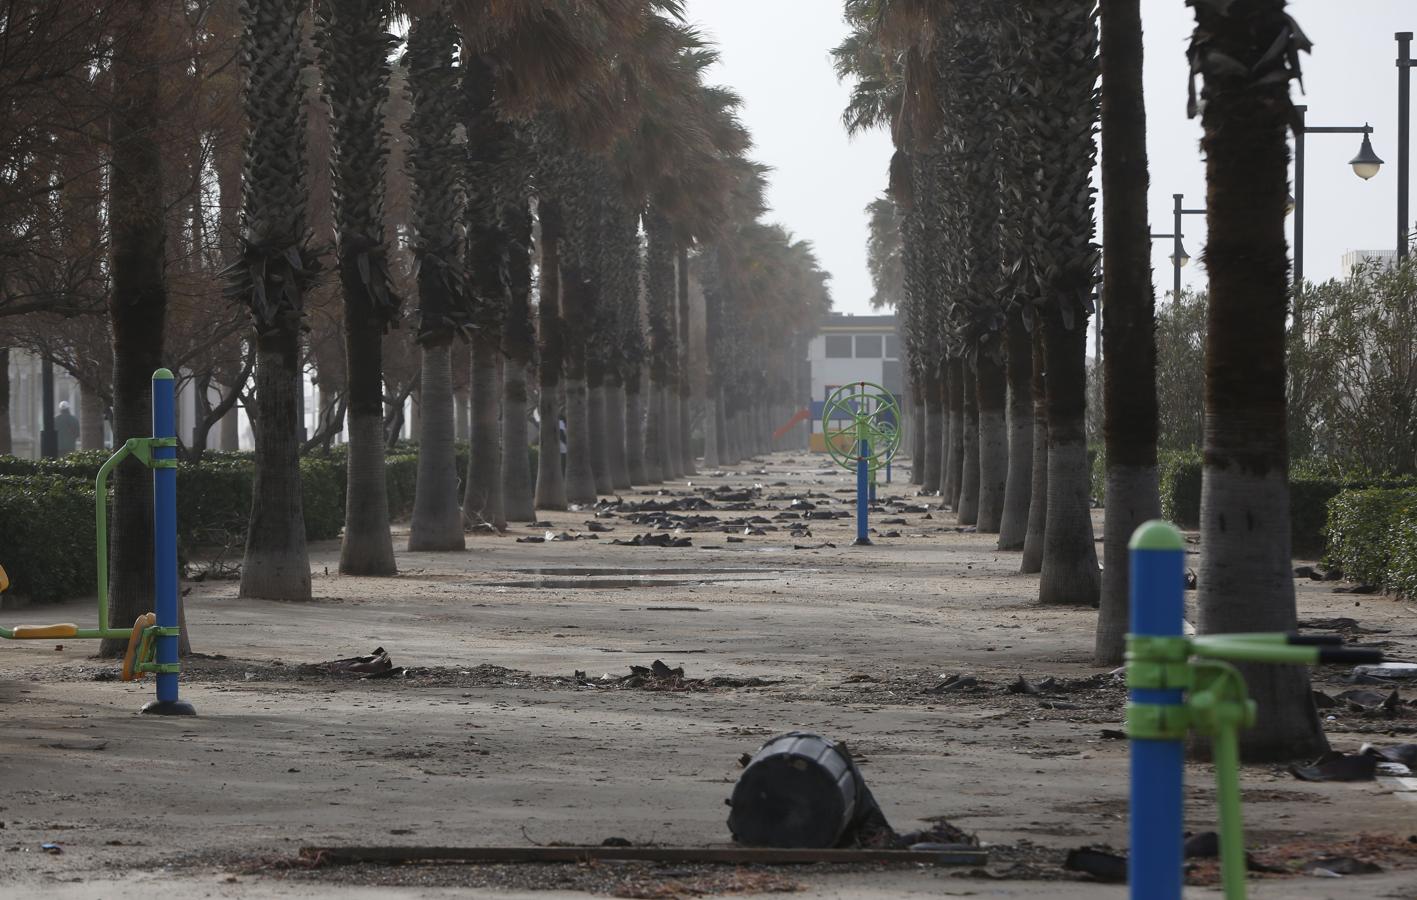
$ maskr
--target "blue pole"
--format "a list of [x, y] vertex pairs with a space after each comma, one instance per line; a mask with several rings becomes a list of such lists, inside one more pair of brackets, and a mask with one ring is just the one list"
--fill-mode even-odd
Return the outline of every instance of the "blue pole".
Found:
[[857, 498], [858, 508], [856, 545], [869, 545], [868, 527], [869, 455], [869, 441], [863, 438], [859, 442], [859, 455], [857, 465]]
[[[1183, 778], [1184, 744], [1182, 737], [1131, 738], [1130, 779], [1130, 897], [1134, 900], [1181, 900], [1183, 880]], [[1143, 524], [1134, 534], [1130, 543], [1130, 623], [1133, 637], [1180, 637], [1184, 612], [1184, 540], [1173, 525], [1158, 520]], [[1181, 707], [1184, 702], [1182, 689], [1134, 688], [1128, 692], [1131, 703], [1159, 707]]]
[[[152, 377], [152, 412], [153, 438], [173, 440], [173, 445], [153, 447], [154, 561], [155, 614], [157, 627], [175, 629], [179, 626], [178, 595], [179, 583], [176, 532], [176, 469], [174, 376], [168, 369], [158, 369]], [[179, 701], [178, 674], [174, 672], [158, 672], [156, 679], [156, 702], [144, 706], [144, 712], [168, 715], [191, 715], [195, 713], [190, 704]], [[175, 666], [178, 662], [179, 637], [174, 634], [158, 636], [155, 643], [155, 659], [158, 664]]]

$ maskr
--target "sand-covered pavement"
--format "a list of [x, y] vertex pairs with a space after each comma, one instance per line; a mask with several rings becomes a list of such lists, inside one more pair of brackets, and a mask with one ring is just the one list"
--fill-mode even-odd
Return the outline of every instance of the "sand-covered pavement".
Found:
[[[611, 542], [665, 529], [586, 511], [545, 515], [550, 527], [515, 526], [506, 537], [472, 536], [465, 554], [400, 553], [397, 579], [340, 578], [337, 543], [312, 547], [316, 601], [300, 604], [237, 600], [234, 580], [194, 582], [185, 602], [196, 658], [182, 689], [201, 715], [191, 720], [134, 716], [151, 686], [118, 683], [88, 643], [0, 643], [0, 897], [217, 897], [686, 896], [735, 890], [740, 897], [796, 888], [821, 897], [937, 896], [1103, 898], [1124, 895], [1060, 869], [1067, 847], [1125, 844], [1126, 743], [1103, 735], [1121, 725], [1122, 684], [1090, 663], [1094, 610], [1038, 607], [1035, 577], [1017, 575], [1018, 555], [993, 550], [993, 537], [958, 531], [953, 516], [899, 483], [882, 492], [901, 501], [876, 517], [882, 536], [873, 548], [851, 548], [851, 519], [779, 518], [796, 498], [814, 505], [800, 515], [850, 508], [849, 479], [818, 458], [782, 454], [667, 486], [659, 501], [746, 488], [748, 501], [707, 498], [712, 508], [677, 514], [714, 517], [734, 531], [692, 531], [689, 547], [617, 546]], [[303, 869], [293, 864], [300, 846], [598, 844], [607, 838], [679, 846], [727, 844], [726, 807], [742, 754], [788, 729], [810, 729], [847, 742], [892, 825], [907, 832], [941, 816], [997, 848], [986, 873], [937, 869], [784, 869], [764, 872], [642, 865]], [[1278, 862], [1327, 849], [1381, 856], [1384, 873], [1343, 879], [1265, 877], [1254, 882], [1257, 898], [1417, 898], [1417, 804], [1384, 782], [1312, 785], [1269, 765], [1245, 771], [1250, 846]], [[1332, 593], [1333, 584], [1299, 581], [1302, 618], [1353, 617], [1398, 656], [1417, 659], [1417, 606], [1389, 598]], [[1417, 682], [1392, 716], [1326, 709], [1336, 749], [1417, 741]], [[321, 674], [300, 666], [369, 652], [379, 645], [410, 674], [378, 681]], [[1213, 829], [1211, 773], [1200, 765], [1189, 771], [1189, 829]], [[90, 603], [0, 611], [1, 623], [93, 620]], [[590, 520], [609, 529], [590, 540], [519, 543], [514, 538], [586, 530]], [[657, 659], [684, 670], [684, 679], [620, 679]], [[1007, 689], [1019, 677], [1057, 681], [1038, 695]], [[1346, 690], [1335, 667], [1319, 675], [1326, 692]], [[977, 679], [957, 690], [940, 690], [951, 675]]]

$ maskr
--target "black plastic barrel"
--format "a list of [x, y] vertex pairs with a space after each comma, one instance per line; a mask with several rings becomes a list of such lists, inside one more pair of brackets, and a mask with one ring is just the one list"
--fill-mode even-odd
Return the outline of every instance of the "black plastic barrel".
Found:
[[864, 787], [845, 748], [814, 733], [794, 732], [778, 736], [765, 743], [747, 765], [732, 794], [728, 827], [738, 842], [750, 846], [786, 848], [830, 848], [836, 846], [860, 809]]

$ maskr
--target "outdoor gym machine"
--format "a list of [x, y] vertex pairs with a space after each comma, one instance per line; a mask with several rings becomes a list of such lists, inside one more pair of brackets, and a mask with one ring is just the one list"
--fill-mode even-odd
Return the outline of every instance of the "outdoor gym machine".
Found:
[[870, 501], [875, 499], [876, 474], [881, 467], [888, 465], [898, 450], [900, 442], [900, 411], [894, 395], [881, 386], [864, 381], [840, 387], [831, 393], [824, 404], [822, 422], [825, 447], [835, 462], [842, 467], [857, 472], [857, 536], [854, 546], [869, 546], [868, 511]]
[[1255, 723], [1255, 704], [1247, 696], [1244, 679], [1230, 662], [1299, 665], [1382, 662], [1380, 651], [1341, 647], [1340, 635], [1301, 636], [1281, 633], [1261, 633], [1183, 636], [1185, 543], [1180, 532], [1168, 522], [1156, 520], [1140, 526], [1130, 540], [1130, 605], [1132, 633], [1127, 638], [1126, 674], [1129, 693], [1125, 723], [1131, 744], [1129, 884], [1131, 900], [1181, 900], [1184, 868], [1183, 801], [1184, 740], [1189, 732], [1210, 736], [1216, 775], [1223, 891], [1227, 900], [1245, 900], [1246, 865], [1239, 783], [1238, 731]]
[[[121, 673], [124, 681], [138, 680], [150, 672], [156, 674], [156, 699], [143, 706], [142, 713], [162, 715], [195, 715], [192, 705], [178, 698], [179, 665], [178, 570], [176, 535], [176, 449], [174, 375], [163, 367], [152, 374], [152, 437], [128, 439], [100, 468], [95, 479], [98, 627], [83, 629], [72, 623], [6, 628], [0, 625], [0, 638], [14, 640], [39, 639], [129, 639]], [[129, 455], [153, 470], [153, 494], [155, 611], [139, 616], [130, 630], [109, 627], [107, 537], [107, 479], [113, 468]], [[8, 579], [0, 569], [0, 592], [8, 586]]]

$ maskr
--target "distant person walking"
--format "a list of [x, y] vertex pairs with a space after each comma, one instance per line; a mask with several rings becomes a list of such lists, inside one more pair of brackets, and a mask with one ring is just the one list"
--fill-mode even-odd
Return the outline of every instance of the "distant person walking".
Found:
[[57, 440], [57, 452], [60, 456], [75, 452], [80, 434], [80, 422], [70, 411], [70, 404], [66, 401], [62, 401], [59, 405], [59, 411], [54, 420]]

